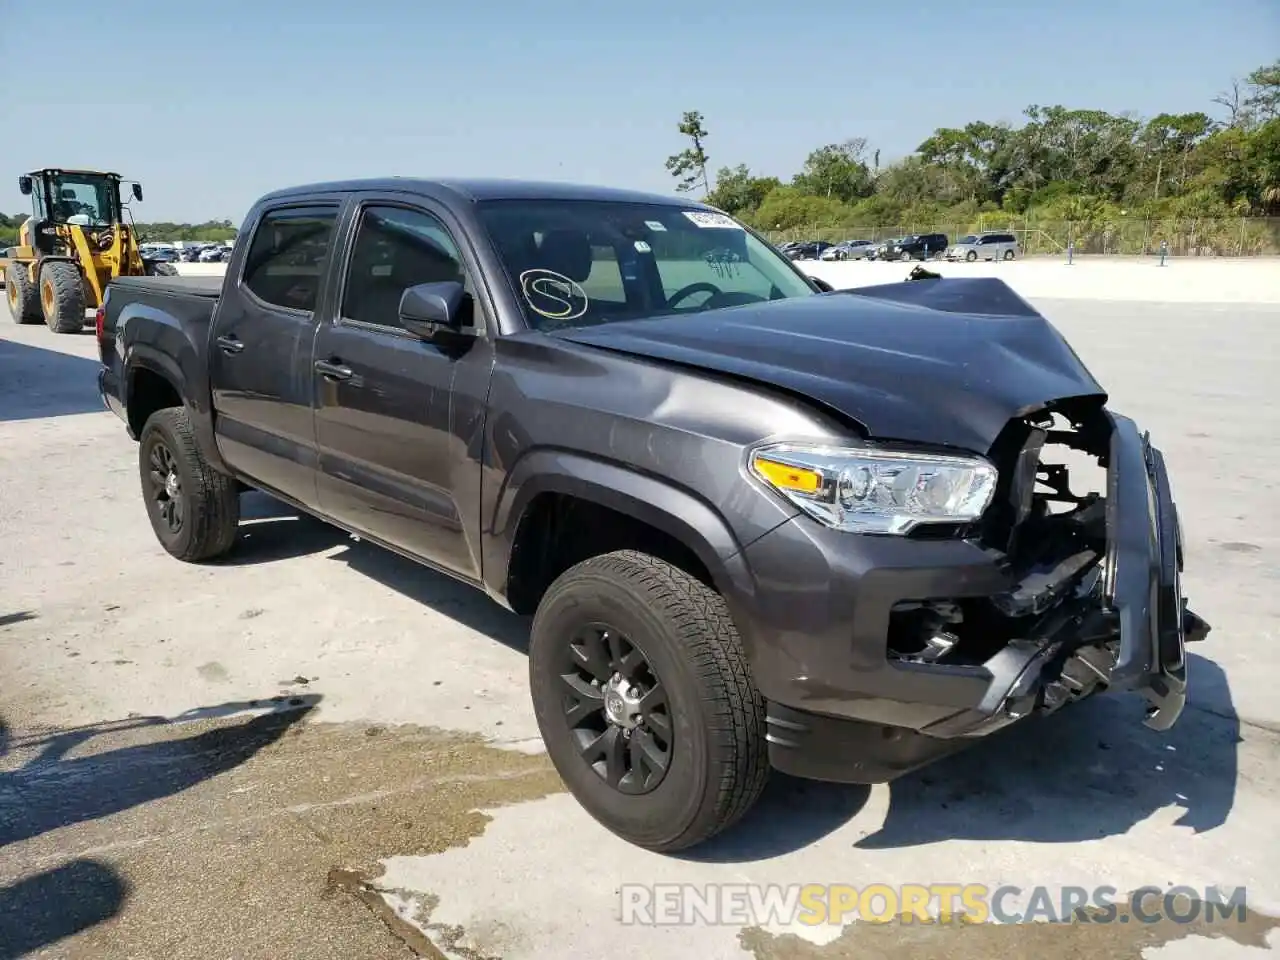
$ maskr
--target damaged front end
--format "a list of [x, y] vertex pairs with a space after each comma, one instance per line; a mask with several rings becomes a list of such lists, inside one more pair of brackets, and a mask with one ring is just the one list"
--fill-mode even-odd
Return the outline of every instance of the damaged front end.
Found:
[[[1183, 561], [1180, 526], [1163, 457], [1131, 420], [1106, 410], [1099, 398], [1080, 398], [1010, 421], [989, 454], [1000, 470], [1000, 485], [980, 526], [966, 533], [999, 556], [1011, 586], [988, 596], [899, 601], [890, 613], [888, 657], [902, 664], [978, 667], [990, 678], [979, 702], [920, 730], [928, 736], [946, 738], [980, 735], [1034, 712], [1047, 712], [1109, 688], [1136, 691], [1148, 700], [1147, 725], [1165, 730], [1175, 722], [1185, 705], [1187, 681], [1185, 644], [1204, 638], [1210, 628], [1187, 607], [1181, 588]], [[1090, 471], [1100, 476], [1095, 489], [1077, 493]]]

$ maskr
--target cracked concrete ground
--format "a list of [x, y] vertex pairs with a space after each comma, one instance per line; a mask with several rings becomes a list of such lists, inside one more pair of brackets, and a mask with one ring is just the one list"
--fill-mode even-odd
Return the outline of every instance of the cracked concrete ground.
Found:
[[[755, 815], [731, 834], [681, 857], [659, 857], [625, 846], [594, 824], [563, 791], [540, 752], [526, 691], [525, 624], [463, 587], [252, 495], [240, 547], [226, 563], [200, 568], [172, 562], [153, 540], [139, 499], [133, 446], [95, 397], [92, 337], [56, 337], [41, 327], [0, 328], [0, 957], [407, 957], [415, 954], [494, 958], [605, 956], [783, 959], [1018, 955], [1127, 957], [1257, 956], [1279, 943], [1280, 885], [1273, 852], [1280, 847], [1280, 709], [1273, 694], [1276, 654], [1278, 414], [1272, 403], [1277, 307], [1041, 301], [1112, 395], [1114, 405], [1149, 428], [1168, 456], [1188, 542], [1187, 593], [1215, 628], [1192, 662], [1192, 705], [1170, 734], [1142, 729], [1138, 704], [1120, 696], [1096, 700], [883, 788], [835, 787], [776, 779]], [[1002, 883], [1020, 885], [1247, 887], [1250, 914], [1243, 925], [1111, 924], [1080, 928], [760, 925], [624, 926], [618, 920], [620, 887], [664, 883]]]

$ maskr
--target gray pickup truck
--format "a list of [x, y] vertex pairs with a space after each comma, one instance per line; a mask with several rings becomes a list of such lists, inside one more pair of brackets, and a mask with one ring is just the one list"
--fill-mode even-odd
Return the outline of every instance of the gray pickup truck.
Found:
[[[770, 770], [838, 782], [886, 782], [1007, 727], [1107, 688], [1137, 692], [1149, 702], [1147, 725], [1166, 729], [1184, 708], [1187, 644], [1209, 630], [1182, 599], [1180, 527], [1162, 455], [1131, 420], [1108, 409], [1107, 395], [1051, 324], [997, 278], [924, 278], [840, 292], [805, 275], [750, 228], [703, 204], [620, 191], [518, 182], [391, 179], [308, 185], [265, 195], [249, 212], [223, 279], [133, 278], [113, 282], [97, 320], [102, 396], [138, 443], [140, 486], [157, 539], [172, 556], [195, 563], [235, 549], [241, 490], [252, 487], [484, 591], [496, 602], [532, 618], [528, 665], [533, 708], [552, 763], [584, 808], [631, 843], [666, 852], [702, 842], [741, 817], [759, 796]], [[1099, 478], [1093, 489], [1067, 460], [1091, 463]]]

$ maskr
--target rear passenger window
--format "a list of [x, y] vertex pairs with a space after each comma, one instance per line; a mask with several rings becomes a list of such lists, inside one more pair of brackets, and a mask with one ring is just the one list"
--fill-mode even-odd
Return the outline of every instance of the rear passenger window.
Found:
[[471, 292], [458, 249], [441, 221], [426, 212], [386, 206], [371, 206], [364, 209], [351, 257], [343, 297], [341, 314], [344, 319], [390, 327], [400, 327], [399, 308], [401, 296], [406, 289], [419, 284], [449, 281], [461, 282]]
[[337, 217], [337, 207], [282, 209], [268, 212], [259, 224], [246, 257], [242, 280], [243, 285], [257, 297], [269, 304], [292, 309], [311, 311], [315, 309], [324, 262], [331, 242]]

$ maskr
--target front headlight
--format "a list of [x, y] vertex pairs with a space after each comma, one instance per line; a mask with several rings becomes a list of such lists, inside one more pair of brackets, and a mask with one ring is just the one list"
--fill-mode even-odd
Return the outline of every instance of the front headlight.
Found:
[[922, 523], [967, 523], [980, 517], [994, 496], [998, 473], [994, 466], [981, 457], [937, 455], [869, 448], [850, 448], [786, 443], [764, 446], [750, 453], [750, 472], [814, 518], [835, 529], [865, 533], [904, 534]]

